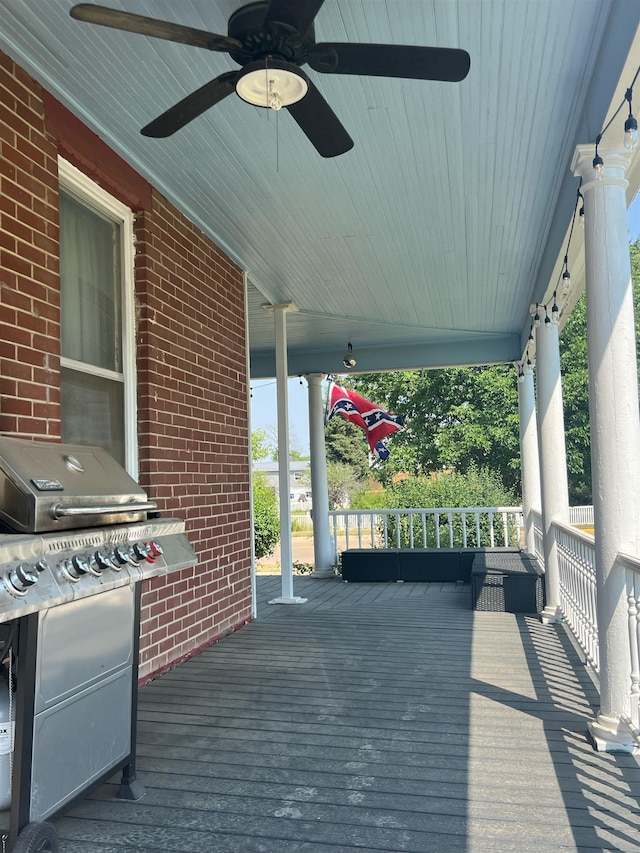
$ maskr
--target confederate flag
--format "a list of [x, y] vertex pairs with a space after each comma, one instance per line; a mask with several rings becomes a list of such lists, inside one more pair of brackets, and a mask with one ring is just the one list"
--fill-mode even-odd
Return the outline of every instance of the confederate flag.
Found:
[[351, 390], [332, 384], [329, 397], [329, 409], [326, 421], [336, 414], [340, 414], [347, 419], [364, 430], [366, 435], [371, 452], [384, 461], [389, 455], [389, 451], [383, 443], [382, 439], [398, 430], [405, 424], [401, 417], [393, 415]]

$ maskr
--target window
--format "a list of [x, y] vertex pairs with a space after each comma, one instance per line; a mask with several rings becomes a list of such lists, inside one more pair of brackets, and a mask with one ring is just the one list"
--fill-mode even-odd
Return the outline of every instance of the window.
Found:
[[60, 159], [60, 261], [61, 283], [61, 383], [62, 435], [63, 442], [101, 446], [125, 466], [133, 477], [137, 478], [136, 394], [133, 307], [133, 217], [131, 211], [108, 194], [67, 162]]

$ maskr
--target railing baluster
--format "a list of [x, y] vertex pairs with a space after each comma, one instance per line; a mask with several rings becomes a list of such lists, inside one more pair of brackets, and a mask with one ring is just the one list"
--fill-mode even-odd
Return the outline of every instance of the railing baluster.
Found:
[[440, 548], [440, 539], [439, 518], [439, 514], [436, 510], [434, 517], [435, 521], [436, 548]]
[[453, 515], [450, 511], [447, 515], [448, 519], [449, 539], [449, 548], [453, 548], [454, 537], [453, 524]]
[[630, 694], [631, 721], [637, 731], [640, 721], [639, 717], [640, 685], [640, 657], [638, 645], [638, 600], [635, 587], [635, 574], [627, 569], [626, 573], [630, 651], [631, 655]]
[[330, 523], [332, 531], [333, 540], [334, 558], [334, 562], [337, 563], [338, 559], [338, 554], [339, 550], [338, 548], [337, 525], [337, 515], [330, 516]]
[[462, 518], [462, 528], [463, 544], [463, 548], [467, 548], [467, 526], [466, 522], [467, 514], [464, 509], [461, 514]]
[[480, 512], [476, 510], [474, 513], [475, 517], [476, 531], [476, 547], [482, 547], [481, 538], [480, 516]]

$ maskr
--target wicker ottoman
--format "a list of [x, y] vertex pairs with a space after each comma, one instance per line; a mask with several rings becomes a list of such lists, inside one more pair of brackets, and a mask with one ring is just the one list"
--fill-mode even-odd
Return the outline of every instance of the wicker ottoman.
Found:
[[477, 554], [473, 561], [471, 575], [472, 597], [473, 610], [518, 613], [539, 613], [544, 607], [544, 574], [535, 557], [525, 552], [515, 553], [505, 553], [492, 551]]

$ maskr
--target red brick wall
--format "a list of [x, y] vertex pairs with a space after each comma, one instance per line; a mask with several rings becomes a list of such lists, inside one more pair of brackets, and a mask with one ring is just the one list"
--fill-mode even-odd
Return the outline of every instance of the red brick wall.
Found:
[[0, 433], [40, 439], [60, 439], [59, 387], [60, 383], [59, 243], [58, 228], [57, 149], [45, 131], [43, 103], [38, 86], [8, 58], [0, 53]]
[[247, 400], [243, 285], [240, 272], [234, 264], [158, 194], [154, 193], [151, 210], [137, 219], [136, 289], [138, 310], [140, 472], [143, 485], [162, 508], [186, 518], [188, 531], [202, 561], [197, 567], [155, 582], [144, 598], [141, 674], [170, 662], [176, 650], [182, 655], [200, 646], [249, 617], [250, 581]]
[[198, 567], [153, 580], [144, 591], [140, 673], [142, 679], [185, 657], [250, 618], [250, 527], [247, 395], [245, 364], [244, 294], [241, 271], [175, 208], [6, 57], [0, 54], [0, 433], [55, 440], [60, 438], [60, 382], [59, 258], [57, 154], [61, 154], [136, 211], [136, 337], [138, 357], [138, 428], [141, 483], [166, 516], [182, 517], [199, 558]]

